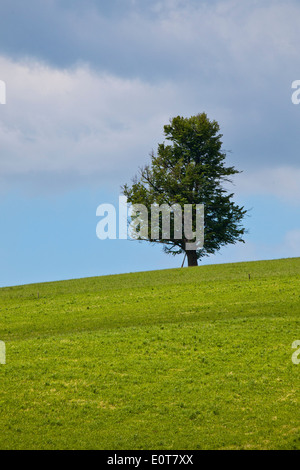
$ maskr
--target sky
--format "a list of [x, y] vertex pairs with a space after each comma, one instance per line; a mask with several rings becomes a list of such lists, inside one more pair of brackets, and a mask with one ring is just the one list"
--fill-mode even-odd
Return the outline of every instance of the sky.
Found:
[[300, 256], [300, 105], [292, 102], [292, 83], [300, 78], [299, 43], [300, 3], [296, 0], [163, 0], [43, 0], [2, 0], [0, 7], [0, 80], [6, 83], [6, 103], [0, 105], [0, 286], [5, 286], [120, 273], [180, 267], [183, 259], [163, 254], [162, 247], [131, 240], [99, 240], [96, 235], [97, 218], [96, 209], [100, 204], [109, 203], [118, 206], [121, 185], [130, 181], [140, 167], [150, 162], [149, 153], [164, 141], [163, 126], [176, 115], [187, 117], [203, 112], [219, 123], [228, 163], [243, 172], [234, 177], [234, 201], [247, 209], [245, 242], [225, 247], [218, 253], [202, 260], [202, 264], [237, 262]]

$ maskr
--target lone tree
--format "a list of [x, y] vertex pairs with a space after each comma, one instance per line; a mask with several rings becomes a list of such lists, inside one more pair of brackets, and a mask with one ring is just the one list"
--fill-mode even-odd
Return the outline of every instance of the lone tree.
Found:
[[[229, 193], [224, 187], [224, 183], [232, 183], [230, 176], [241, 172], [232, 167], [225, 167], [226, 154], [222, 149], [222, 144], [219, 124], [215, 121], [210, 121], [204, 112], [195, 116], [188, 118], [177, 116], [170, 120], [170, 124], [164, 126], [164, 133], [166, 138], [171, 144], [162, 143], [158, 145], [157, 156], [151, 153], [151, 164], [139, 169], [139, 173], [134, 177], [131, 187], [125, 184], [122, 189], [129, 203], [136, 204], [143, 204], [151, 214], [151, 205], [178, 204], [184, 209], [184, 204], [192, 204], [193, 215], [197, 204], [204, 204], [204, 242], [202, 248], [190, 250], [185, 248], [189, 240], [184, 236], [178, 240], [174, 235], [174, 217], [170, 219], [171, 225], [173, 219], [173, 235], [167, 238], [159, 237], [151, 238], [151, 216], [148, 217], [147, 224], [147, 241], [157, 243], [163, 243], [165, 253], [177, 254], [186, 253], [188, 260], [188, 266], [197, 266], [197, 260], [214, 253], [225, 245], [244, 241], [242, 237], [246, 230], [240, 224], [247, 211], [232, 202], [233, 193]], [[163, 232], [161, 225], [162, 221], [160, 216], [160, 236]]]

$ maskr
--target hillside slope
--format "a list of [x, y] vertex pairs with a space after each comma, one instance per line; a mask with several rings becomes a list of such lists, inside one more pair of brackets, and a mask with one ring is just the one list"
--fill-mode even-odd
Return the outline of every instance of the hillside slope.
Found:
[[300, 447], [299, 413], [299, 380], [300, 366], [292, 363], [292, 342], [300, 338], [300, 258], [219, 265], [111, 276], [38, 284], [0, 289], [0, 339], [6, 343], [7, 363], [0, 366], [0, 399], [1, 449], [292, 449]]

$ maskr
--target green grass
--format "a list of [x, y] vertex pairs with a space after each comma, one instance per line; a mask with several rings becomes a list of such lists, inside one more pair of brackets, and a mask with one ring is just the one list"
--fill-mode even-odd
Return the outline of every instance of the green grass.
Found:
[[300, 449], [299, 380], [300, 366], [292, 363], [292, 342], [300, 338], [300, 258], [280, 260], [219, 265], [101, 277], [30, 285], [0, 289], [0, 339], [6, 343], [7, 363], [0, 366], [0, 449], [9, 449]]

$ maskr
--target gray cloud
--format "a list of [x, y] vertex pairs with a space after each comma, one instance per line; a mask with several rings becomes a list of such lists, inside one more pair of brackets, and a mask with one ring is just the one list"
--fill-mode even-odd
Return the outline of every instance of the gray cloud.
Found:
[[248, 1], [241, 2], [236, 0], [209, 1], [175, 0], [153, 1], [112, 0], [99, 2], [90, 0], [84, 2], [48, 0], [42, 3], [36, 0], [23, 1], [19, 0], [12, 3], [7, 1], [1, 6], [0, 29], [0, 51], [13, 57], [33, 56], [57, 66], [67, 67], [79, 61], [89, 62], [93, 66], [119, 75], [138, 76], [152, 80], [156, 77], [163, 79], [174, 77], [184, 77], [193, 73], [211, 79], [213, 74], [233, 75], [244, 78], [250, 73], [254, 81], [261, 82], [262, 75], [275, 72], [287, 65], [291, 67], [292, 59], [297, 57], [298, 25], [300, 7], [296, 1], [281, 2], [272, 0]]
[[48, 174], [51, 181], [55, 173], [61, 179], [64, 174], [67, 181], [71, 173], [74, 181], [80, 177], [84, 181], [97, 179], [99, 183], [110, 181], [122, 183], [122, 177], [131, 175], [134, 168], [144, 163], [150, 151], [162, 138], [162, 126], [174, 112], [179, 103], [183, 104], [184, 97], [178, 99], [178, 87], [171, 83], [166, 82], [155, 85], [136, 79], [131, 80], [105, 74], [98, 74], [84, 66], [69, 70], [56, 69], [33, 61], [14, 62], [0, 57], [0, 69], [4, 71], [7, 84], [7, 104], [1, 107], [0, 126], [1, 155], [0, 164], [0, 175], [7, 181], [20, 181], [20, 177], [32, 181], [33, 175]]
[[[2, 3], [0, 21], [0, 78], [7, 82], [7, 105], [0, 107], [0, 130], [1, 148], [0, 171], [7, 184], [26, 179], [33, 185], [35, 180], [51, 181], [56, 173], [58, 181], [69, 180], [75, 185], [83, 181], [122, 182], [147, 160], [148, 152], [162, 140], [163, 125], [174, 115], [189, 115], [204, 111], [221, 125], [225, 149], [232, 150], [229, 161], [250, 174], [244, 188], [249, 188], [250, 176], [262, 171], [265, 176], [286, 167], [288, 176], [299, 168], [299, 133], [300, 107], [291, 103], [291, 82], [298, 78], [298, 31], [300, 8], [298, 2], [224, 0], [203, 2], [174, 0], [156, 1], [115, 0], [110, 2], [49, 0], [44, 2], [20, 1]], [[272, 193], [274, 186], [266, 184]]]
[[268, 195], [295, 206], [300, 206], [300, 168], [289, 166], [282, 166], [280, 167], [258, 168], [255, 170], [244, 173], [235, 177], [235, 183], [237, 192], [246, 196], [253, 194], [264, 196]]

